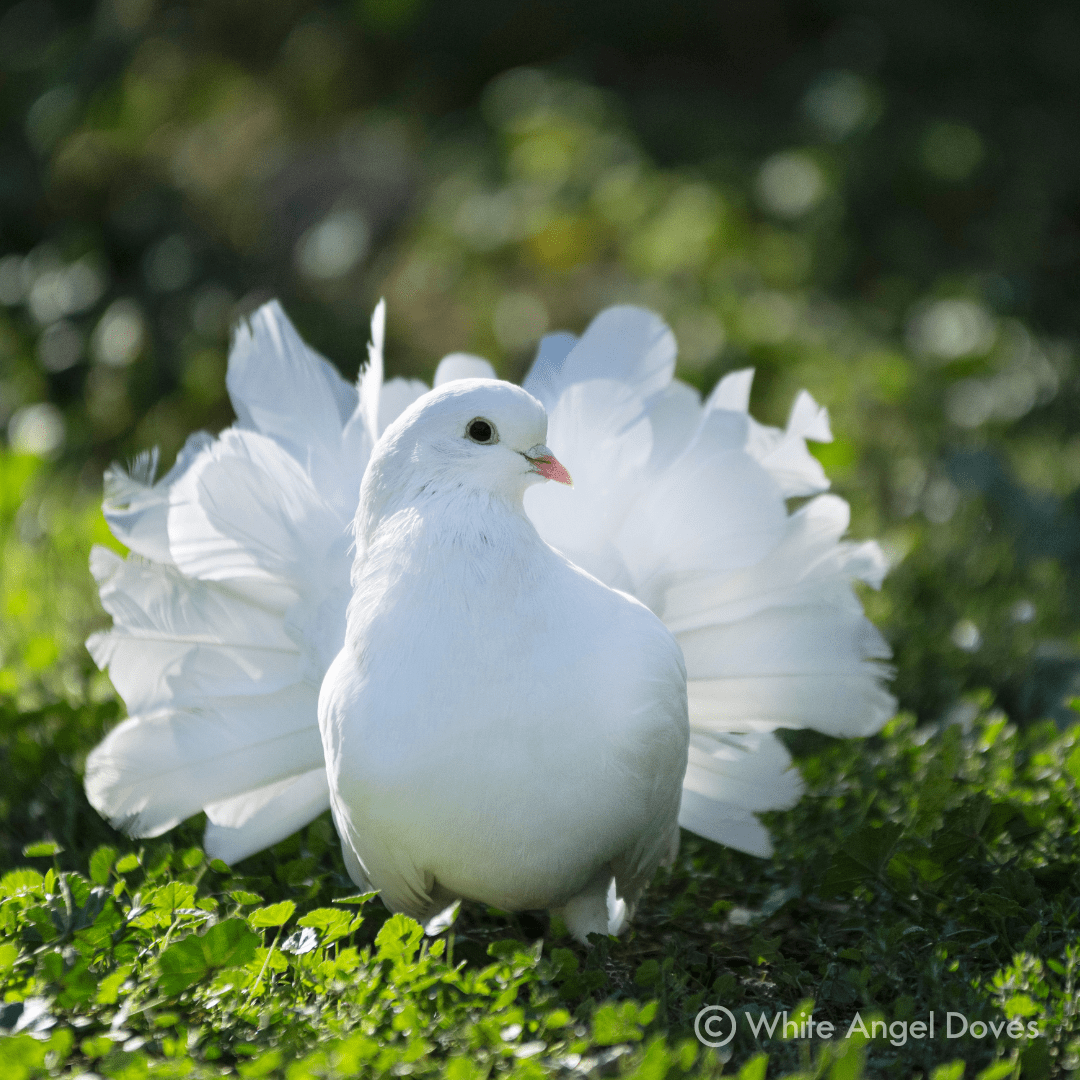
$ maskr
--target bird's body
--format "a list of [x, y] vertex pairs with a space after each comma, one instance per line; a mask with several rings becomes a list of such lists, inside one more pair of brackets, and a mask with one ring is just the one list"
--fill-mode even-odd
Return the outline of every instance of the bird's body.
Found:
[[[601, 900], [614, 876], [619, 896], [633, 901], [661, 858], [673, 850], [689, 735], [682, 654], [661, 621], [635, 599], [605, 586], [542, 542], [521, 503], [525, 484], [471, 483], [467, 460], [417, 462], [413, 443], [424, 438], [423, 410], [399, 432], [410, 444], [396, 453], [375, 454], [362, 490], [357, 524], [358, 546], [345, 643], [323, 681], [318, 709], [335, 820], [350, 854], [390, 907], [426, 920], [455, 898], [477, 899], [504, 909], [561, 908], [602, 876]], [[520, 440], [522, 451], [545, 438], [543, 408], [514, 386], [471, 380], [466, 391], [451, 388], [461, 430], [479, 412], [495, 420], [506, 442], [505, 406], [526, 406], [537, 426]], [[468, 447], [483, 465], [495, 448]], [[582, 925], [581, 934], [607, 929], [606, 909], [602, 924]], [[385, 474], [404, 475], [403, 483], [387, 485]], [[437, 391], [426, 403], [428, 413], [440, 403]]]
[[[130, 713], [87, 758], [86, 789], [92, 805], [131, 835], [157, 836], [202, 809], [207, 854], [233, 863], [278, 841], [331, 808], [353, 880], [377, 887], [392, 908], [425, 918], [458, 896], [509, 909], [555, 907], [579, 938], [615, 926], [677, 841], [678, 826], [762, 857], [772, 849], [756, 812], [793, 806], [802, 783], [774, 729], [807, 726], [835, 735], [872, 734], [891, 716], [893, 701], [882, 686], [889, 648], [863, 614], [851, 581], [880, 582], [885, 563], [876, 545], [843, 542], [849, 516], [805, 442], [830, 438], [826, 414], [803, 392], [784, 431], [759, 425], [747, 414], [750, 372], [730, 372], [705, 400], [674, 378], [675, 338], [659, 318], [638, 308], [613, 308], [599, 316], [582, 337], [548, 335], [522, 388], [495, 380], [487, 362], [456, 353], [440, 363], [434, 386], [382, 378], [382, 307], [375, 314], [369, 364], [354, 388], [304, 345], [279, 307], [271, 303], [239, 329], [229, 358], [228, 386], [239, 420], [219, 437], [193, 435], [167, 477], [153, 483], [153, 461], [107, 474], [106, 519], [130, 556], [95, 548], [90, 563], [114, 626], [87, 642], [95, 661], [108, 670]], [[811, 497], [790, 514], [785, 499]]]
[[[349, 628], [346, 645], [329, 670], [320, 700], [320, 719], [336, 817], [375, 885], [392, 906], [418, 917], [431, 915], [432, 877], [450, 894], [513, 910], [562, 906], [603, 865], [630, 854], [649, 830], [663, 833], [669, 848], [677, 820], [688, 734], [682, 661], [672, 637], [646, 608], [592, 579], [543, 544], [528, 521], [494, 521], [493, 535], [453, 533], [418, 513], [400, 511], [377, 540], [411, 548], [395, 573], [361, 585], [370, 604]], [[542, 672], [526, 686], [522, 672]], [[520, 542], [513, 555], [498, 545]]]

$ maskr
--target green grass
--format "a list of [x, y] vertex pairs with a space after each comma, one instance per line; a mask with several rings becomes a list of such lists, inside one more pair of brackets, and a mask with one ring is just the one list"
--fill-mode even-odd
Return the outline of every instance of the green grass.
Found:
[[[5, 458], [1, 522], [6, 555], [0, 711], [0, 1029], [21, 1031], [0, 1036], [0, 1075], [7, 1079], [49, 1076], [335, 1077], [444, 1074], [453, 1077], [570, 1075], [705, 1076], [955, 1077], [944, 1065], [963, 1061], [970, 1076], [1063, 1076], [1080, 1065], [1080, 1024], [1074, 1004], [1080, 954], [1080, 735], [1045, 722], [1017, 729], [985, 694], [967, 695], [936, 725], [901, 714], [876, 739], [845, 741], [799, 732], [787, 736], [808, 788], [796, 809], [766, 816], [778, 849], [773, 861], [756, 860], [686, 834], [677, 864], [658, 874], [628, 935], [580, 947], [541, 913], [511, 915], [466, 904], [449, 930], [433, 939], [371, 897], [354, 897], [328, 816], [271, 850], [232, 868], [207, 861], [198, 845], [201, 823], [193, 820], [159, 841], [135, 842], [116, 834], [87, 806], [79, 778], [84, 756], [121, 710], [77, 643], [99, 616], [79, 575], [84, 554], [101, 527], [93, 502], [25, 459]], [[755, 1035], [746, 1019], [810, 1011], [837, 1029], [832, 1043]], [[706, 1005], [726, 1005], [740, 1018], [737, 1037], [721, 1051], [702, 1047], [694, 1037], [694, 1017]], [[999, 1037], [944, 1039], [949, 1011], [998, 1026]], [[55, 507], [42, 529], [20, 525], [20, 507], [50, 500]], [[893, 1025], [891, 1037], [843, 1038], [857, 1013], [870, 1032], [875, 1019]], [[937, 1037], [901, 1039], [902, 1027], [934, 1010]], [[1001, 1023], [1036, 1020], [1042, 1034], [1009, 1038]], [[57, 580], [70, 591], [61, 612]]]

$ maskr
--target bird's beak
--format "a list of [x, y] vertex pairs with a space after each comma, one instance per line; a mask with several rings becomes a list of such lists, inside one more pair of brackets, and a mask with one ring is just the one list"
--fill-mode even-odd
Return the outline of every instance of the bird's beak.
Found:
[[573, 482], [569, 473], [566, 469], [555, 457], [547, 445], [539, 444], [522, 454], [531, 463], [532, 471], [548, 479], [561, 483], [573, 486]]

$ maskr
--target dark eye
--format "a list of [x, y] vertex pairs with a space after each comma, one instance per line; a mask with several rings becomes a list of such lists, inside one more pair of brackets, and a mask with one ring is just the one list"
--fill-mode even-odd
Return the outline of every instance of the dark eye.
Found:
[[493, 425], [488, 421], [482, 418], [475, 418], [468, 423], [466, 430], [467, 436], [473, 441], [482, 444], [489, 444], [497, 441], [497, 436]]

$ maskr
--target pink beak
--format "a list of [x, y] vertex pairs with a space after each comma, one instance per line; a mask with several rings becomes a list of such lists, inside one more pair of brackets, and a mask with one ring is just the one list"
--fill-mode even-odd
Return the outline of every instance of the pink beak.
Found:
[[522, 455], [532, 464], [533, 471], [548, 479], [561, 483], [573, 486], [571, 476], [564, 466], [558, 461], [547, 446], [541, 444], [531, 448], [528, 452]]

